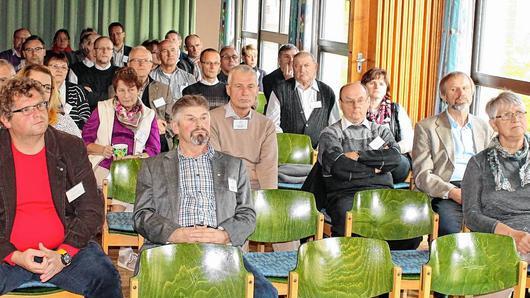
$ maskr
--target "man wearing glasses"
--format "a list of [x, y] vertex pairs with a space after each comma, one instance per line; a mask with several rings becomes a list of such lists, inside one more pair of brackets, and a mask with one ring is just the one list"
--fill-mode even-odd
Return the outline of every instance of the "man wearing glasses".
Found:
[[226, 89], [226, 84], [219, 81], [217, 76], [220, 70], [220, 56], [218, 52], [211, 48], [209, 48], [201, 52], [199, 63], [201, 67], [202, 79], [198, 82], [187, 87], [183, 91], [183, 95], [202, 95], [207, 99], [210, 110], [228, 103], [229, 99]]
[[27, 78], [15, 78], [8, 80], [0, 90], [0, 120], [5, 129], [0, 130], [0, 184], [5, 187], [0, 194], [0, 221], [4, 224], [0, 232], [0, 295], [7, 293], [30, 281], [49, 282], [60, 288], [89, 297], [122, 297], [119, 274], [94, 240], [100, 230], [103, 219], [103, 203], [97, 192], [96, 182], [82, 140], [68, 134], [60, 133], [48, 124], [48, 105], [41, 85], [35, 81]]
[[240, 64], [240, 58], [233, 46], [225, 46], [220, 50], [221, 64], [221, 71], [217, 76], [220, 82], [226, 84], [228, 79], [228, 75], [231, 69]]
[[23, 57], [25, 58], [24, 66], [26, 64], [34, 64], [43, 65], [46, 52], [45, 45], [44, 41], [40, 37], [36, 35], [32, 35], [26, 39], [22, 46]]

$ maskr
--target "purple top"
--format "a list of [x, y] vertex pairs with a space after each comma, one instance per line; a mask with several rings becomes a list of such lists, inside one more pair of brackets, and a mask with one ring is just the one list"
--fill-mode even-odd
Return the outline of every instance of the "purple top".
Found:
[[[134, 151], [134, 132], [130, 129], [126, 127], [117, 120], [117, 117], [114, 117], [114, 121], [111, 141], [111, 145], [120, 144], [128, 144], [127, 155], [132, 155]], [[97, 133], [100, 123], [98, 109], [96, 108], [92, 113], [90, 117], [83, 127], [82, 136], [85, 145], [96, 142], [97, 137]], [[155, 115], [155, 117], [152, 122], [150, 133], [143, 152], [147, 153], [151, 157], [160, 153], [161, 149], [159, 132]], [[112, 157], [104, 160], [98, 165], [105, 168], [110, 169], [110, 165], [112, 161]]]

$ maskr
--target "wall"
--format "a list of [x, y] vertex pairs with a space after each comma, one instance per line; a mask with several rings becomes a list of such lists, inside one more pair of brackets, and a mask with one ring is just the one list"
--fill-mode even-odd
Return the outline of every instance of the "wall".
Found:
[[218, 49], [219, 45], [219, 36], [221, 0], [197, 0], [196, 3], [196, 25], [195, 23], [196, 32], [201, 38], [203, 45], [203, 49], [210, 48]]

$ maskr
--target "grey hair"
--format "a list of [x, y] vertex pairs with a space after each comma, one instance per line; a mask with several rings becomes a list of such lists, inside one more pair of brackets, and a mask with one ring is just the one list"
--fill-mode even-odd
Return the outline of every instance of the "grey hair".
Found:
[[504, 91], [500, 93], [495, 97], [490, 99], [486, 105], [485, 110], [487, 114], [490, 119], [495, 119], [497, 112], [502, 105], [513, 105], [520, 106], [524, 110], [526, 110], [521, 98], [514, 93], [510, 91]]
[[462, 76], [466, 78], [469, 82], [471, 86], [473, 95], [475, 92], [475, 84], [471, 77], [467, 74], [463, 72], [459, 71], [454, 71], [446, 75], [440, 80], [439, 87], [439, 91], [442, 98], [445, 98], [446, 92], [446, 85], [449, 80], [453, 78], [458, 76]]
[[13, 77], [16, 73], [14, 68], [12, 64], [8, 61], [4, 59], [0, 59], [0, 67], [8, 67], [10, 70]]
[[258, 80], [257, 75], [255, 70], [249, 66], [248, 65], [240, 64], [231, 69], [229, 73], [227, 81], [227, 85], [231, 85], [232, 77], [233, 77], [233, 73], [237, 72], [239, 73], [252, 74], [255, 79], [256, 83], [257, 84], [258, 84]]

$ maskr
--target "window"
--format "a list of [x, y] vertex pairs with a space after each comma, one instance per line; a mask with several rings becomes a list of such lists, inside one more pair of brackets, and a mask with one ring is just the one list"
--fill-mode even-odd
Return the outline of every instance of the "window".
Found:
[[508, 89], [520, 95], [530, 112], [530, 104], [530, 61], [528, 51], [530, 47], [530, 28], [526, 19], [527, 13], [530, 9], [530, 1], [523, 0], [498, 1], [494, 0], [477, 0], [472, 72], [472, 76], [477, 84], [475, 111], [478, 115], [487, 119], [484, 109], [486, 103], [504, 89]]

